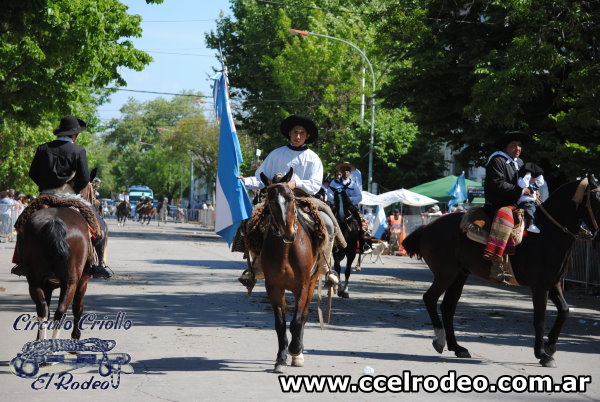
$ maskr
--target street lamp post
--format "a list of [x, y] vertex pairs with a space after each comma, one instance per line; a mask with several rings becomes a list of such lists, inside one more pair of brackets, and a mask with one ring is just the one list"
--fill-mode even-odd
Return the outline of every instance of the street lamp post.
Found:
[[372, 192], [373, 170], [373, 162], [374, 140], [375, 118], [375, 92], [376, 88], [374, 71], [371, 64], [364, 51], [352, 43], [342, 39], [330, 36], [307, 31], [292, 29], [288, 30], [294, 35], [304, 36], [305, 37], [310, 35], [334, 40], [342, 42], [357, 50], [366, 62], [370, 70], [372, 81], [371, 113], [371, 128], [370, 133], [369, 156], [368, 176], [367, 187], [368, 191]]

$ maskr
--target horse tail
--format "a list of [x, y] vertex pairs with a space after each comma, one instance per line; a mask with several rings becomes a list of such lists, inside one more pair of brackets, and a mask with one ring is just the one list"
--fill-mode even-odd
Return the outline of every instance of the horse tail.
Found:
[[54, 263], [62, 262], [67, 260], [70, 254], [70, 249], [66, 240], [67, 230], [66, 224], [61, 220], [57, 218], [53, 218], [41, 228], [40, 233], [42, 241], [42, 248], [47, 258]]
[[414, 231], [410, 234], [402, 241], [402, 245], [410, 257], [416, 256], [418, 260], [422, 258], [421, 251], [421, 237], [425, 226], [420, 226]]

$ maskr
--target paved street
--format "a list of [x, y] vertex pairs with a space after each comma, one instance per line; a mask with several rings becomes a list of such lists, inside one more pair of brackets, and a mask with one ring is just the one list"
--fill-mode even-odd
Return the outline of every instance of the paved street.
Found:
[[[131, 355], [134, 374], [121, 374], [117, 388], [73, 390], [39, 387], [33, 379], [19, 378], [10, 372], [8, 364], [25, 343], [35, 338], [35, 331], [14, 328], [17, 317], [24, 313], [34, 314], [25, 279], [9, 275], [13, 243], [0, 243], [0, 376], [1, 400], [31, 400], [35, 397], [48, 401], [90, 400], [133, 401], [253, 400], [310, 399], [363, 400], [401, 398], [412, 400], [493, 400], [497, 399], [558, 400], [600, 400], [600, 369], [597, 362], [600, 349], [600, 298], [575, 289], [566, 294], [573, 309], [559, 342], [555, 369], [541, 368], [533, 354], [532, 305], [527, 289], [510, 289], [489, 285], [473, 278], [469, 279], [457, 311], [456, 325], [459, 342], [470, 350], [473, 359], [459, 359], [446, 350], [441, 356], [431, 346], [433, 331], [421, 298], [431, 281], [431, 275], [424, 263], [404, 257], [383, 256], [384, 263], [367, 263], [351, 276], [350, 299], [334, 298], [332, 322], [323, 331], [319, 327], [314, 302], [304, 336], [305, 368], [288, 368], [288, 374], [317, 375], [350, 375], [355, 382], [369, 365], [376, 375], [399, 375], [407, 369], [414, 375], [446, 375], [453, 369], [457, 375], [486, 375], [494, 384], [501, 375], [549, 375], [557, 381], [566, 375], [592, 375], [586, 394], [528, 393], [425, 393], [401, 394], [387, 393], [355, 394], [281, 393], [277, 375], [271, 374], [277, 348], [272, 314], [261, 282], [250, 299], [236, 279], [246, 265], [240, 253], [231, 253], [226, 244], [212, 233], [192, 224], [173, 224], [157, 227], [155, 222], [148, 226], [128, 222], [126, 228], [118, 228], [112, 219], [108, 260], [116, 275], [111, 281], [91, 280], [85, 300], [85, 311], [96, 314], [98, 320], [114, 320], [121, 311], [132, 324], [130, 329], [85, 329], [81, 337], [116, 340], [114, 351]], [[98, 367], [86, 367], [72, 372], [74, 381], [107, 380], [98, 374]], [[548, 315], [552, 320], [556, 311], [551, 307]]]

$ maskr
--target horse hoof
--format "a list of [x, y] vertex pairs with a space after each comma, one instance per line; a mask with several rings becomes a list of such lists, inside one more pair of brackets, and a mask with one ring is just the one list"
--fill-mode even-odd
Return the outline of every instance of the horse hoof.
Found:
[[285, 364], [276, 363], [273, 372], [277, 374], [282, 374], [286, 372], [287, 365]]
[[543, 357], [542, 357], [539, 362], [543, 367], [552, 368], [556, 368], [557, 366], [555, 361], [552, 356], [547, 355]]
[[465, 350], [461, 350], [455, 351], [455, 356], [459, 358], [471, 358], [471, 356], [467, 349], [463, 349]]
[[292, 356], [292, 361], [291, 365], [294, 367], [304, 367], [304, 360], [303, 353], [301, 353], [295, 356]]
[[555, 354], [556, 350], [556, 344], [552, 344], [552, 346], [549, 342], [545, 342], [544, 345], [544, 349], [545, 353], [549, 356], [553, 356]]
[[435, 340], [432, 343], [433, 346], [436, 351], [440, 354], [442, 354], [445, 345], [442, 343], [440, 343]]

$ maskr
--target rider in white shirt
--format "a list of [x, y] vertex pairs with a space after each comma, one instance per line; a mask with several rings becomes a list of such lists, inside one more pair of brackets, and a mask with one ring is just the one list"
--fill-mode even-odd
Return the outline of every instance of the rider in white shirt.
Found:
[[[239, 177], [248, 189], [262, 189], [264, 185], [260, 177], [263, 172], [269, 179], [278, 174], [284, 175], [293, 167], [293, 178], [287, 183], [291, 189], [298, 188], [313, 196], [321, 189], [323, 177], [323, 165], [318, 155], [308, 148], [306, 144], [314, 143], [318, 138], [318, 130], [314, 122], [307, 117], [292, 115], [283, 120], [280, 127], [281, 134], [288, 139], [289, 143], [272, 151], [256, 171], [254, 177]], [[336, 225], [327, 213], [320, 211], [322, 217], [329, 233], [333, 234], [336, 230]], [[253, 280], [253, 274], [246, 271], [239, 279], [244, 285], [249, 280]], [[329, 208], [323, 203], [327, 209]]]

